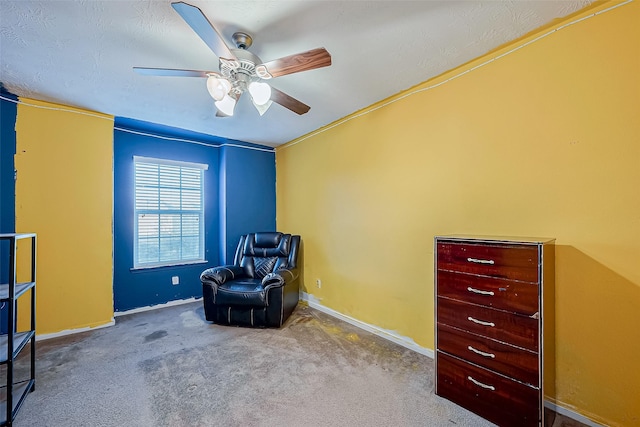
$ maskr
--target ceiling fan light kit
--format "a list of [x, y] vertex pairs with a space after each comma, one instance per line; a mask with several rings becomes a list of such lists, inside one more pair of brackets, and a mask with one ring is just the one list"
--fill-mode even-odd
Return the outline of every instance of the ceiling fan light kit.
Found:
[[237, 100], [232, 97], [228, 94], [225, 94], [223, 98], [220, 100], [215, 101], [215, 105], [221, 113], [225, 116], [233, 116], [234, 111]]
[[248, 89], [252, 98], [253, 102], [258, 105], [265, 105], [270, 100], [271, 96], [271, 87], [266, 83], [257, 81], [253, 81], [249, 86]]
[[190, 70], [134, 67], [134, 71], [145, 75], [187, 77], [207, 77], [206, 86], [218, 110], [217, 116], [232, 116], [238, 99], [245, 91], [249, 92], [253, 105], [261, 116], [265, 113], [274, 102], [300, 115], [309, 111], [310, 107], [296, 99], [274, 88], [263, 80], [323, 67], [331, 65], [331, 55], [323, 48], [319, 48], [264, 63], [255, 55], [246, 49], [252, 45], [253, 38], [245, 32], [234, 32], [232, 39], [237, 48], [229, 49], [219, 33], [198, 7], [181, 2], [176, 2], [171, 5], [176, 11], [217, 56], [219, 60], [219, 72]]
[[231, 90], [231, 85], [229, 81], [223, 78], [219, 75], [214, 73], [210, 73], [207, 79], [207, 88], [209, 92], [213, 99], [217, 101], [221, 101], [224, 97]]

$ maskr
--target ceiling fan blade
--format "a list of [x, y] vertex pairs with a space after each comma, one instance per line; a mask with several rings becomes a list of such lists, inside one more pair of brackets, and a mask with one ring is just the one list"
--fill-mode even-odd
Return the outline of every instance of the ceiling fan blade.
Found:
[[[256, 67], [256, 73], [262, 78], [273, 78], [285, 75], [314, 69], [329, 66], [331, 65], [331, 56], [327, 50], [323, 48], [319, 48], [300, 53], [263, 63]], [[260, 74], [265, 72], [264, 76]]]
[[235, 55], [231, 52], [220, 34], [210, 22], [199, 8], [183, 2], [175, 2], [171, 4], [174, 9], [215, 54], [219, 58], [223, 58], [233, 60], [237, 59]]
[[307, 113], [310, 109], [310, 107], [298, 100], [292, 97], [273, 87], [271, 87], [271, 101], [275, 102], [292, 111], [300, 115]]
[[191, 70], [179, 69], [150, 68], [140, 67], [133, 67], [133, 70], [138, 73], [143, 75], [162, 76], [189, 77], [208, 77], [208, 73], [215, 73], [210, 71]]

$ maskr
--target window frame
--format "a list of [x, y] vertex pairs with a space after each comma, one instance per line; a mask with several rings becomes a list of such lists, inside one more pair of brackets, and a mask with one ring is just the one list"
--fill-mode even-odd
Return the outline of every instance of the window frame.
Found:
[[[205, 171], [209, 169], [207, 164], [140, 156], [133, 156], [133, 261], [133, 270], [139, 270], [202, 263], [206, 263], [205, 254], [205, 190]], [[197, 212], [199, 223], [198, 231], [199, 243], [199, 253], [197, 258], [175, 259], [164, 261], [140, 263], [139, 254], [140, 231], [139, 226], [139, 216], [141, 212], [160, 216], [170, 214], [182, 216], [186, 213], [192, 215]], [[157, 185], [150, 188], [158, 188], [158, 207], [153, 209], [138, 209], [138, 179], [137, 166], [140, 162], [157, 166], [167, 165], [180, 168], [181, 173], [179, 189], [180, 193], [180, 203], [182, 203], [182, 190], [184, 189], [182, 179], [182, 168], [200, 170], [200, 210], [170, 209], [160, 209], [160, 191], [161, 187], [159, 178]], [[179, 240], [182, 247], [184, 239], [181, 220]], [[162, 236], [159, 217], [158, 222], [158, 241], [160, 242]], [[160, 248], [158, 244], [158, 258], [160, 259]]]

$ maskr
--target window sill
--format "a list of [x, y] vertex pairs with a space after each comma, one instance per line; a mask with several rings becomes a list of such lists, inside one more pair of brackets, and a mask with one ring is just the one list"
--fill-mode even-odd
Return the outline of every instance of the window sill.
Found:
[[156, 265], [147, 266], [135, 267], [128, 269], [132, 272], [137, 272], [153, 270], [162, 269], [174, 268], [178, 268], [188, 266], [203, 264], [207, 264], [209, 262], [206, 260], [196, 260], [198, 261], [193, 261], [181, 263], [168, 264]]

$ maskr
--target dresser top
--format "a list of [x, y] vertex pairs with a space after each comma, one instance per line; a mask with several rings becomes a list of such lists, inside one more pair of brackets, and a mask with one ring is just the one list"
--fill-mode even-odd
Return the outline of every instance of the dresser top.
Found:
[[553, 243], [556, 238], [536, 237], [503, 236], [470, 235], [458, 234], [453, 234], [449, 235], [443, 235], [435, 236], [435, 240], [462, 241], [467, 241], [472, 240], [476, 242], [499, 243], [540, 244]]

